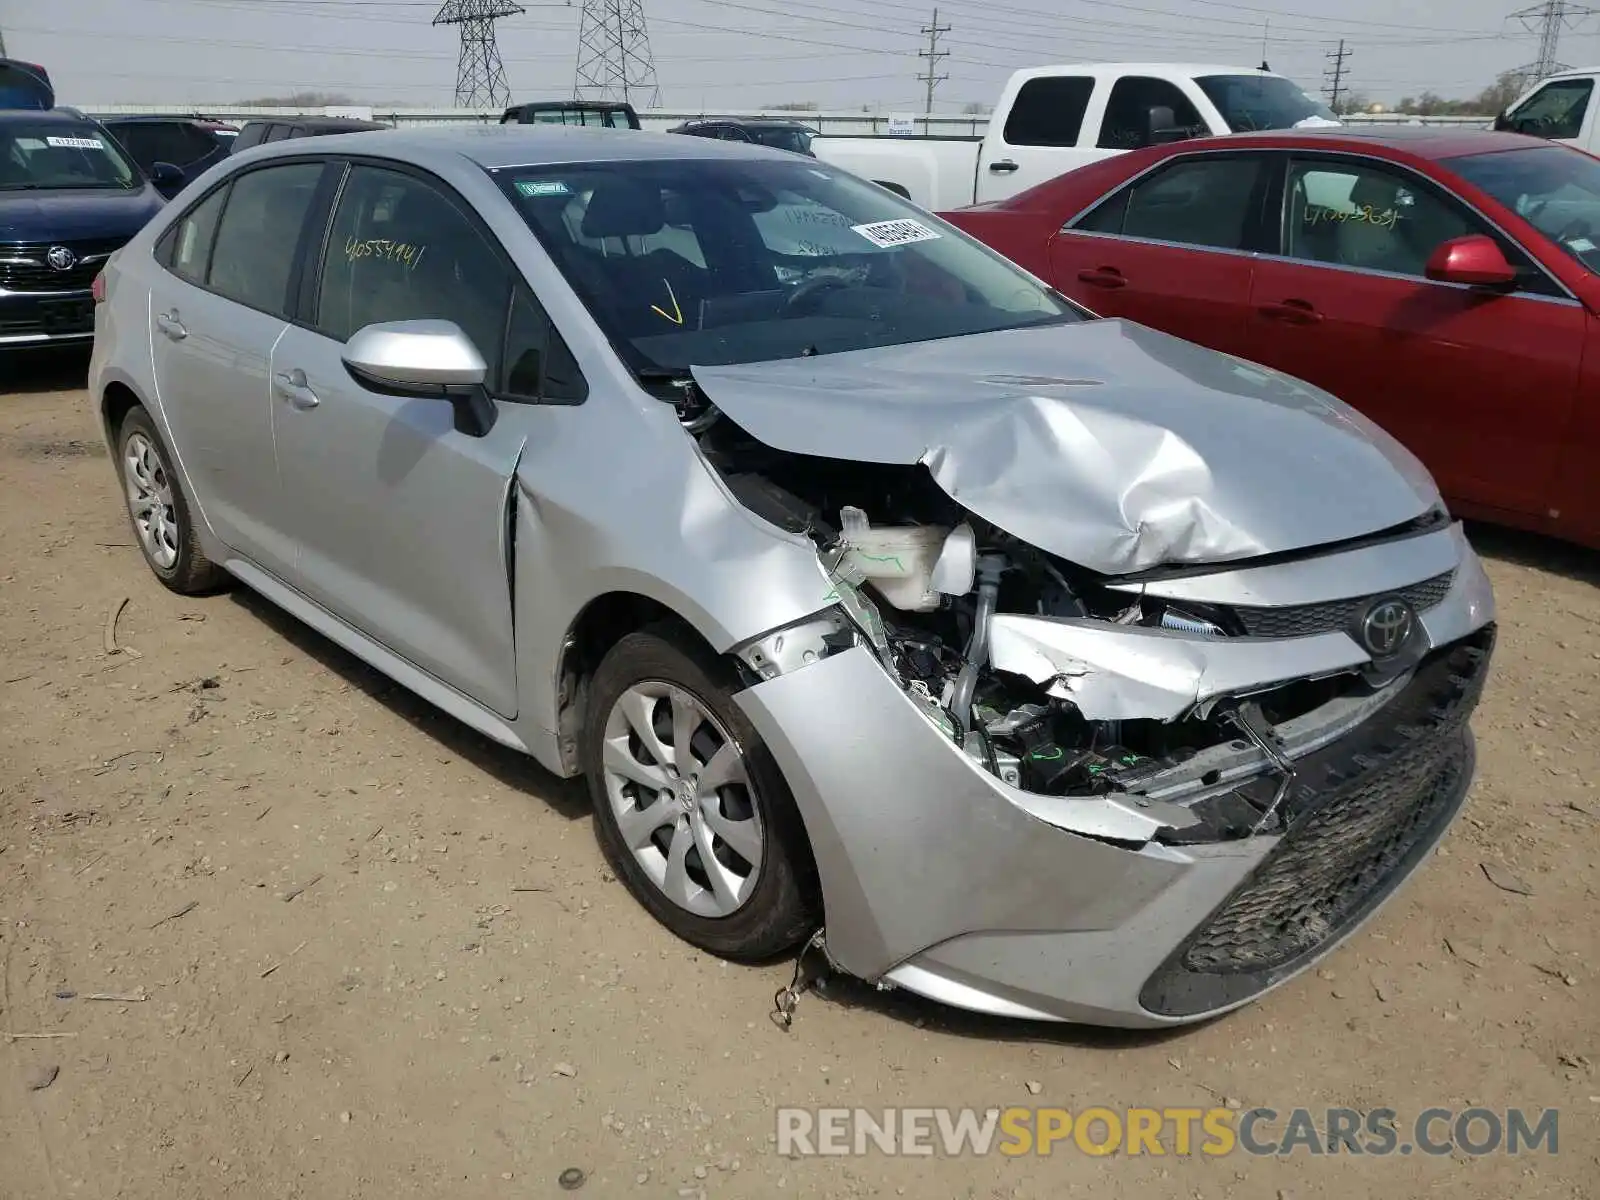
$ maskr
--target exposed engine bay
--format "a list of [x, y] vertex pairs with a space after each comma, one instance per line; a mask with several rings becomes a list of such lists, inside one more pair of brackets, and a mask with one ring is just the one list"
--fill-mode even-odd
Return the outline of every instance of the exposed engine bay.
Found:
[[[867, 643], [925, 716], [976, 763], [1013, 787], [1048, 796], [1147, 796], [1190, 803], [1263, 773], [1275, 777], [1259, 804], [1208, 821], [1212, 835], [1244, 836], [1267, 827], [1294, 778], [1289, 742], [1279, 731], [1310, 725], [1328, 741], [1362, 720], [1398, 688], [1399, 679], [1351, 669], [1203, 699], [1178, 712], [1107, 719], [1076, 697], [1063, 674], [1003, 669], [995, 660], [998, 627], [1015, 615], [1104, 624], [1107, 630], [1165, 631], [1191, 639], [1224, 639], [1248, 634], [1229, 610], [1149, 596], [1037, 548], [965, 510], [936, 484], [924, 465], [868, 464], [770, 449], [709, 407], [685, 421], [709, 462], [744, 506], [781, 529], [811, 538], [834, 587], [830, 597], [851, 619], [829, 638], [834, 649]], [[757, 658], [746, 660], [758, 675], [773, 673]]]

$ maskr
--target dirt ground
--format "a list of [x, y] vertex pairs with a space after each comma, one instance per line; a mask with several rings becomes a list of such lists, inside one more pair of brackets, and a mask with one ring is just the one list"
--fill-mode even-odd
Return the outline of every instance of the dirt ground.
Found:
[[[1504, 632], [1479, 719], [1480, 774], [1467, 810], [1442, 851], [1377, 921], [1318, 970], [1222, 1022], [1157, 1038], [979, 1019], [844, 982], [803, 998], [788, 1034], [767, 1017], [789, 967], [731, 967], [693, 951], [652, 922], [602, 866], [581, 790], [466, 731], [246, 592], [190, 601], [161, 589], [139, 558], [81, 385], [82, 361], [38, 362], [0, 387], [0, 1034], [59, 1035], [0, 1041], [0, 1198], [553, 1197], [563, 1169], [581, 1168], [589, 1196], [1240, 1197], [1600, 1197], [1600, 556], [1502, 532], [1475, 531], [1497, 588]], [[774, 1144], [776, 1105], [1209, 1106], [1393, 1107], [1406, 1120], [1430, 1106], [1560, 1108], [1560, 1153], [1480, 1158], [1088, 1157], [1066, 1146], [1048, 1158], [780, 1158]], [[107, 614], [126, 596], [115, 639], [139, 655], [105, 652]]]

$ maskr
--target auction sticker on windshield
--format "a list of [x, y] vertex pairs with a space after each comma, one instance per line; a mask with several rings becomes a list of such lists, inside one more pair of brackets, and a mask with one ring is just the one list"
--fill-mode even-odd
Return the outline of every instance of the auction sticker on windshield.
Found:
[[898, 219], [894, 220], [851, 226], [852, 230], [881, 248], [890, 248], [912, 243], [939, 239], [942, 235], [913, 219]]
[[104, 150], [104, 143], [99, 138], [50, 136], [46, 138], [48, 146], [60, 148], [89, 149]]
[[540, 181], [518, 180], [515, 185], [519, 193], [528, 197], [539, 197], [570, 194], [570, 187], [564, 182], [559, 180], [549, 181]]

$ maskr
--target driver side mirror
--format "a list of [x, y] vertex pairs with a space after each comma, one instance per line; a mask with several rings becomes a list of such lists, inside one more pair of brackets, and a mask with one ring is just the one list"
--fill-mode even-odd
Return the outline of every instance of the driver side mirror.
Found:
[[1454, 239], [1439, 246], [1428, 259], [1425, 268], [1426, 277], [1431, 280], [1479, 287], [1504, 288], [1515, 284], [1517, 275], [1498, 244], [1488, 236], [1479, 234]]
[[1146, 133], [1145, 144], [1150, 146], [1169, 144], [1187, 139], [1190, 135], [1188, 130], [1177, 125], [1174, 110], [1169, 106], [1152, 106], [1146, 112]]
[[181, 188], [184, 182], [183, 170], [171, 163], [165, 162], [157, 162], [152, 165], [150, 173], [151, 182], [160, 190], [169, 196]]
[[453, 321], [429, 319], [378, 323], [363, 327], [348, 340], [341, 358], [346, 368], [356, 381], [375, 391], [410, 397], [448, 400], [454, 408], [456, 430], [469, 436], [482, 437], [493, 427], [498, 412], [485, 387], [487, 365], [472, 341]]

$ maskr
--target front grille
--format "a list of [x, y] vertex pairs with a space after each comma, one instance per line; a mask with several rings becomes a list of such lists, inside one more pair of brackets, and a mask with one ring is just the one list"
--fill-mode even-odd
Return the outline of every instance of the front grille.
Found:
[[1302, 637], [1353, 629], [1373, 603], [1395, 597], [1404, 600], [1419, 614], [1439, 605], [1449, 593], [1455, 574], [1453, 570], [1400, 590], [1334, 601], [1283, 607], [1236, 607], [1232, 609], [1247, 636], [1274, 638]]
[[[1494, 641], [1493, 626], [1427, 660], [1403, 693], [1349, 736], [1296, 763], [1296, 783], [1282, 805], [1281, 841], [1245, 882], [1204, 920], [1145, 983], [1140, 1002], [1154, 1014], [1190, 1017], [1240, 1002], [1291, 975], [1336, 942], [1382, 903], [1443, 835], [1462, 802], [1473, 771], [1473, 748], [1467, 724], [1481, 694]], [[1260, 812], [1276, 788], [1276, 780], [1266, 776], [1236, 790]]]
[[47, 335], [56, 336], [92, 333], [94, 328], [94, 302], [90, 296], [78, 297], [41, 297], [36, 300], [8, 301], [0, 311], [0, 338]]
[[1442, 743], [1429, 743], [1400, 763], [1333, 796], [1290, 835], [1247, 887], [1221, 906], [1182, 957], [1185, 969], [1197, 972], [1270, 971], [1315, 948], [1346, 923], [1349, 917], [1438, 824], [1440, 816], [1450, 811], [1467, 759], [1466, 740], [1458, 730]]
[[[0, 289], [21, 292], [63, 291], [88, 289], [110, 255], [127, 241], [123, 238], [32, 243], [0, 244]], [[49, 251], [55, 246], [65, 246], [78, 257], [75, 265], [63, 271], [55, 270], [48, 262]]]

